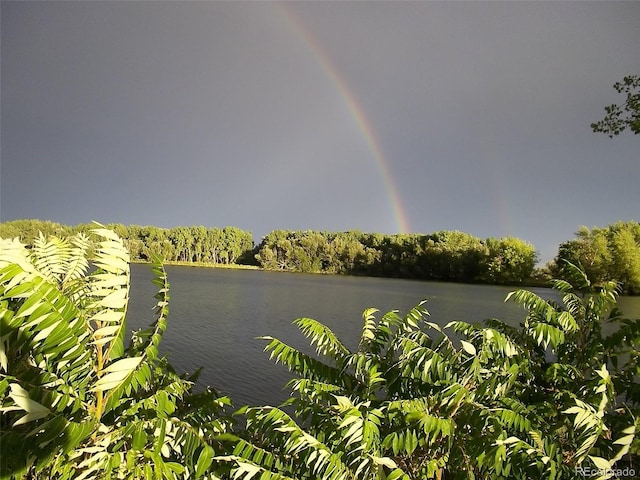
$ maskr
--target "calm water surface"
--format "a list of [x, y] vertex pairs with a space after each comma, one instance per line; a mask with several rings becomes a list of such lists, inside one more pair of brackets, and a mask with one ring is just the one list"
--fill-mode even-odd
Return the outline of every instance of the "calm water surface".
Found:
[[[204, 366], [200, 381], [204, 385], [210, 385], [231, 396], [236, 406], [245, 405], [279, 404], [288, 397], [283, 387], [291, 376], [284, 366], [274, 364], [263, 350], [266, 342], [255, 337], [270, 335], [301, 349], [306, 349], [308, 343], [291, 322], [298, 317], [311, 317], [329, 326], [349, 348], [355, 348], [362, 328], [362, 310], [372, 306], [383, 312], [393, 309], [405, 312], [426, 298], [431, 321], [443, 325], [453, 320], [477, 322], [493, 317], [516, 325], [524, 319], [525, 311], [513, 303], [504, 303], [505, 296], [514, 288], [506, 287], [359, 277], [349, 277], [257, 271], [168, 266], [167, 271], [170, 284], [170, 310], [168, 327], [160, 348], [178, 372], [191, 372]], [[129, 307], [128, 330], [146, 327], [153, 319], [154, 296], [157, 290], [151, 282], [152, 275], [149, 266], [132, 264], [131, 302]], [[621, 298], [620, 305], [629, 316], [640, 317], [640, 297]], [[549, 288], [532, 289], [546, 299], [555, 295]]]

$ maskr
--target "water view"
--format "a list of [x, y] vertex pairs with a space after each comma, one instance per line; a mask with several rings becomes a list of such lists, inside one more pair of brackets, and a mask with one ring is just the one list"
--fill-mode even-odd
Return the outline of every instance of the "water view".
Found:
[[[171, 291], [169, 325], [161, 346], [178, 372], [192, 372], [204, 366], [199, 383], [212, 386], [230, 395], [236, 404], [278, 404], [288, 396], [284, 386], [291, 376], [284, 366], [273, 364], [263, 350], [266, 342], [255, 337], [269, 335], [303, 349], [308, 343], [291, 321], [299, 317], [311, 317], [329, 326], [349, 348], [355, 348], [362, 328], [361, 313], [366, 307], [377, 307], [382, 313], [394, 308], [404, 312], [426, 298], [431, 321], [443, 325], [454, 319], [477, 323], [491, 316], [516, 325], [524, 319], [524, 310], [513, 303], [503, 303], [512, 287], [400, 280], [396, 279], [321, 275], [167, 266]], [[152, 274], [147, 265], [132, 265], [132, 282], [128, 329], [133, 330], [147, 325], [153, 317], [155, 287], [150, 281]], [[626, 313], [640, 316], [640, 297], [623, 297], [620, 302]], [[555, 294], [549, 288], [531, 289], [546, 299]]]

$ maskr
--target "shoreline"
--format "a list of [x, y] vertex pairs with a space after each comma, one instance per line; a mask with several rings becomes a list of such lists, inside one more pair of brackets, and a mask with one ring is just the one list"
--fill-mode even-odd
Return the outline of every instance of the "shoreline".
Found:
[[[229, 269], [252, 270], [265, 270], [259, 266], [238, 264], [229, 264], [205, 262], [174, 261], [170, 260], [162, 260], [163, 265], [196, 267], [215, 268]], [[130, 264], [150, 265], [152, 261], [130, 260]]]
[[[551, 284], [540, 280], [531, 280], [518, 284], [496, 284], [484, 282], [461, 282], [441, 280], [385, 276], [347, 274], [323, 272], [299, 272], [283, 270], [273, 270], [253, 265], [235, 264], [228, 264], [204, 262], [174, 261], [163, 261], [162, 265], [193, 267], [199, 267], [216, 269], [247, 270], [271, 272], [311, 274], [312, 275], [361, 277], [376, 278], [383, 278], [405, 280], [428, 282], [439, 282], [461, 284], [497, 286], [503, 286], [516, 288], [551, 288]], [[149, 265], [153, 262], [148, 261], [134, 260], [130, 260], [130, 264]]]

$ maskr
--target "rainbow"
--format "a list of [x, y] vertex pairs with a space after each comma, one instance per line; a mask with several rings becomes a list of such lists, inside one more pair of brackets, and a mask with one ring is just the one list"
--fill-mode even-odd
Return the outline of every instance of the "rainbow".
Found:
[[285, 2], [276, 2], [280, 10], [293, 30], [300, 36], [341, 96], [372, 154], [382, 178], [390, 203], [399, 233], [410, 233], [409, 221], [390, 168], [389, 163], [376, 136], [373, 128], [356, 96], [324, 50], [306, 27], [303, 22], [292, 10], [287, 7]]

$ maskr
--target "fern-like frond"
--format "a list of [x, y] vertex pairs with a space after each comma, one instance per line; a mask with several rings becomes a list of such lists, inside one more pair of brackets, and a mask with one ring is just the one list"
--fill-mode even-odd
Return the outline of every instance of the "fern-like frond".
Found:
[[[86, 347], [89, 339], [85, 324], [72, 302], [48, 282], [38, 277], [14, 285], [14, 278], [25, 278], [24, 272], [18, 265], [6, 267], [0, 270], [0, 291], [3, 291], [0, 300], [0, 317], [4, 318], [3, 328], [3, 343], [6, 351], [19, 352], [31, 360], [17, 362], [13, 359], [8, 358], [3, 361], [2, 369], [17, 377], [24, 378], [38, 377], [38, 383], [58, 385], [60, 380], [74, 384], [87, 384], [92, 374], [91, 365], [91, 355]], [[73, 366], [79, 366], [79, 371], [75, 371]]]
[[[587, 275], [584, 269], [580, 266], [566, 260], [563, 260], [563, 265], [573, 289], [576, 289], [585, 293], [590, 291], [592, 287], [592, 284]], [[555, 287], [556, 283], [555, 281], [553, 284], [555, 288], [561, 291], [563, 287], [559, 285]]]
[[517, 399], [512, 397], [505, 397], [500, 399], [501, 406], [492, 411], [492, 415], [495, 415], [499, 420], [503, 428], [507, 429], [508, 431], [520, 433], [524, 434], [532, 430], [533, 427], [529, 418], [531, 414], [530, 409], [524, 404]]
[[71, 238], [71, 243], [72, 245], [62, 281], [63, 292], [67, 290], [69, 285], [82, 279], [86, 274], [89, 268], [89, 263], [87, 259], [87, 254], [91, 245], [90, 239], [83, 234], [79, 234]]
[[405, 345], [405, 350], [400, 359], [399, 364], [403, 377], [408, 378], [420, 383], [427, 388], [431, 385], [442, 385], [455, 381], [459, 372], [458, 370], [459, 360], [456, 359], [457, 354], [448, 349], [441, 351], [438, 347], [434, 348], [415, 346], [409, 349]]
[[376, 322], [375, 314], [379, 311], [374, 308], [369, 308], [364, 311], [362, 315], [363, 321], [363, 327], [359, 343], [359, 351], [363, 351], [367, 350], [375, 338], [376, 334], [377, 320]]
[[94, 247], [94, 270], [88, 272], [86, 260], [90, 249], [85, 237], [66, 240], [40, 237], [32, 252], [16, 241], [0, 241], [0, 411], [2, 454], [0, 458], [0, 478], [53, 478], [65, 480], [162, 478], [167, 479], [201, 478], [214, 479], [221, 464], [213, 462], [214, 456], [225, 452], [224, 439], [233, 421], [225, 412], [231, 401], [210, 389], [195, 394], [193, 381], [179, 377], [159, 354], [159, 345], [166, 327], [169, 295], [166, 274], [160, 264], [154, 266], [154, 283], [159, 286], [155, 320], [148, 329], [135, 333], [126, 353], [123, 344], [129, 285], [128, 255], [121, 240], [107, 229], [98, 228], [92, 233], [100, 239]]
[[294, 322], [305, 336], [310, 339], [311, 346], [315, 346], [317, 354], [324, 356], [328, 356], [338, 363], [342, 362], [346, 356], [351, 353], [342, 343], [329, 327], [311, 318], [297, 318]]
[[[122, 370], [122, 376], [108, 394], [106, 400], [106, 410], [111, 409], [116, 405], [123, 393], [128, 393], [133, 388], [144, 385], [148, 382], [151, 372], [151, 364], [158, 358], [160, 342], [167, 326], [167, 322], [169, 298], [169, 282], [161, 261], [157, 259], [151, 268], [154, 275], [153, 283], [159, 287], [158, 291], [155, 297], [157, 301], [155, 309], [156, 319], [148, 328], [133, 333], [124, 361], [130, 362], [126, 365], [128, 369]], [[133, 359], [137, 359], [137, 363]]]
[[358, 352], [350, 356], [346, 362], [345, 366], [357, 381], [353, 386], [353, 393], [368, 399], [370, 397], [375, 394], [376, 390], [382, 388], [386, 382], [384, 377], [385, 371], [385, 367], [381, 362], [380, 357], [369, 353]]
[[32, 253], [35, 267], [41, 276], [51, 282], [57, 284], [61, 284], [63, 277], [67, 270], [66, 264], [71, 255], [71, 245], [67, 240], [52, 236], [46, 238], [40, 231], [38, 237], [33, 241]]
[[287, 387], [293, 391], [297, 392], [301, 399], [305, 399], [305, 403], [310, 402], [313, 404], [329, 404], [336, 393], [342, 392], [344, 387], [342, 386], [322, 381], [317, 381], [307, 378], [295, 378], [288, 382]]
[[369, 350], [380, 357], [385, 356], [385, 364], [391, 362], [400, 349], [400, 344], [399, 339], [409, 333], [419, 331], [422, 323], [429, 314], [423, 304], [427, 301], [423, 301], [402, 316], [395, 310], [391, 310], [383, 315], [373, 333], [373, 336]]
[[284, 364], [289, 370], [294, 371], [304, 378], [338, 384], [343, 384], [343, 376], [344, 372], [340, 369], [329, 365], [307, 355], [275, 338], [269, 336], [259, 337], [270, 342], [265, 346], [265, 351], [269, 352], [269, 358], [278, 363]]
[[538, 322], [530, 326], [527, 333], [532, 337], [537, 344], [546, 348], [550, 345], [555, 350], [560, 345], [565, 344], [565, 333], [563, 329], [547, 323]]
[[520, 345], [508, 336], [498, 330], [492, 329], [485, 329], [484, 336], [485, 342], [490, 345], [493, 352], [498, 352], [505, 357], [512, 357], [521, 353], [522, 346]]
[[31, 261], [30, 252], [22, 242], [17, 238], [12, 239], [0, 239], [0, 268], [3, 268], [12, 265], [20, 268], [26, 274], [32, 275], [36, 273], [36, 270]]
[[[278, 453], [283, 460], [283, 466], [288, 464], [288, 468], [294, 475], [298, 473], [298, 478], [305, 478], [304, 472], [310, 472], [314, 475], [310, 478], [320, 478], [334, 480], [343, 480], [355, 478], [348, 467], [341, 459], [340, 455], [333, 453], [329, 447], [297, 425], [295, 421], [283, 411], [274, 407], [247, 408], [247, 429], [249, 434], [269, 444], [272, 450]], [[253, 456], [250, 461], [255, 464], [259, 464], [260, 458]], [[250, 452], [260, 452], [256, 448]]]
[[575, 415], [573, 423], [574, 427], [579, 433], [579, 437], [580, 445], [575, 454], [576, 458], [576, 463], [580, 464], [584, 461], [606, 427], [602, 418], [597, 409], [579, 399], [575, 399], [575, 406], [566, 409], [563, 413], [573, 415]]
[[538, 295], [530, 291], [521, 289], [509, 293], [506, 298], [505, 302], [512, 300], [530, 312], [537, 314], [540, 318], [550, 322], [557, 313], [554, 307], [550, 303], [543, 299]]
[[[3, 471], [22, 468], [30, 445], [39, 445], [39, 461], [46, 462], [55, 453], [61, 438], [70, 449], [76, 447], [86, 436], [91, 429], [83, 416], [76, 417], [87, 400], [82, 387], [91, 384], [94, 373], [92, 367], [91, 350], [87, 346], [90, 338], [86, 330], [86, 325], [74, 304], [50, 282], [36, 275], [35, 270], [28, 274], [17, 264], [6, 264], [0, 271], [0, 316], [3, 320], [2, 329], [2, 341], [4, 353], [2, 368], [9, 393], [2, 401], [3, 420], [12, 423], [12, 429], [0, 433], [0, 442], [3, 446], [3, 460], [0, 467]], [[6, 445], [11, 445], [11, 451], [5, 451]]]
[[89, 278], [91, 287], [89, 295], [92, 300], [88, 307], [93, 313], [89, 320], [93, 328], [94, 342], [99, 353], [99, 358], [102, 362], [98, 369], [98, 374], [110, 362], [119, 359], [124, 353], [125, 320], [128, 303], [130, 278], [129, 267], [129, 255], [122, 240], [111, 231], [104, 228], [96, 228], [91, 231], [100, 238], [95, 247], [93, 262], [97, 269]]

